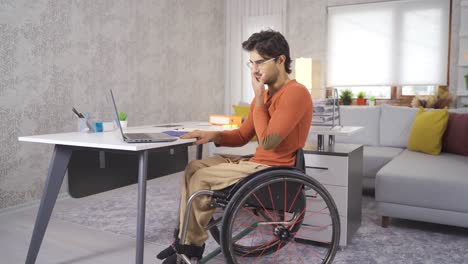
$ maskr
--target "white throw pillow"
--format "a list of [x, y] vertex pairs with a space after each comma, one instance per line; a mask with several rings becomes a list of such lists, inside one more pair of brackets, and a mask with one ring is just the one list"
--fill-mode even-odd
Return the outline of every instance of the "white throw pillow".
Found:
[[340, 106], [341, 120], [341, 124], [344, 126], [359, 126], [363, 127], [363, 129], [350, 136], [336, 136], [336, 142], [344, 143], [363, 144], [361, 145], [379, 146], [379, 122], [381, 110], [380, 106], [375, 107], [361, 106]]
[[384, 146], [406, 148], [407, 144], [411, 131], [411, 130], [416, 113], [419, 109], [415, 108], [396, 106], [386, 105], [382, 105], [380, 123], [380, 145]]

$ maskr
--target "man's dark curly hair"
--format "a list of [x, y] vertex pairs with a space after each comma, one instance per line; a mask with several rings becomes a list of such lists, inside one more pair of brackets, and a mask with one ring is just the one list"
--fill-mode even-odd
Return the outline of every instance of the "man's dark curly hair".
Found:
[[250, 36], [248, 40], [244, 41], [242, 44], [243, 49], [250, 52], [250, 51], [255, 50], [264, 58], [276, 58], [275, 61], [280, 55], [284, 55], [286, 58], [284, 66], [287, 73], [291, 73], [291, 62], [289, 46], [286, 40], [282, 34], [276, 31], [270, 29], [265, 31], [261, 31]]

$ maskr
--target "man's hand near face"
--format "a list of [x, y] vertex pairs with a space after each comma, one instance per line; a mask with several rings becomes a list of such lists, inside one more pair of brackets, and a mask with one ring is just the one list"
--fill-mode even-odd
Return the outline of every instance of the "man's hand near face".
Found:
[[211, 141], [218, 145], [221, 140], [221, 135], [219, 131], [209, 131], [195, 130], [193, 131], [188, 133], [180, 137], [182, 139], [189, 139], [194, 138], [198, 139], [193, 143], [197, 145], [198, 145], [207, 143]]
[[253, 70], [251, 71], [252, 83], [252, 87], [254, 91], [255, 97], [255, 106], [263, 106], [264, 104], [263, 98], [264, 98], [265, 89], [264, 84], [265, 86], [265, 77], [266, 79], [265, 73], [258, 73]]

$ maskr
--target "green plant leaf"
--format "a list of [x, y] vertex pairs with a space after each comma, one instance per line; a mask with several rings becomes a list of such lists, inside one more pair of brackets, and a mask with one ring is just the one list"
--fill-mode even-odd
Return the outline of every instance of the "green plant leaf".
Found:
[[342, 90], [340, 94], [340, 99], [342, 100], [347, 99], [351, 99], [353, 95], [352, 91], [348, 89], [344, 90]]
[[118, 117], [120, 121], [126, 121], [127, 119], [127, 114], [124, 112], [119, 112]]

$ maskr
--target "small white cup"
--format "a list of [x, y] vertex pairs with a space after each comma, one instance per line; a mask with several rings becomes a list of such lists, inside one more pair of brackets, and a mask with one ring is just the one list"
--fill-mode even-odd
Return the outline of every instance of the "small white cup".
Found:
[[121, 125], [122, 128], [127, 128], [128, 120], [124, 121], [119, 121]]

